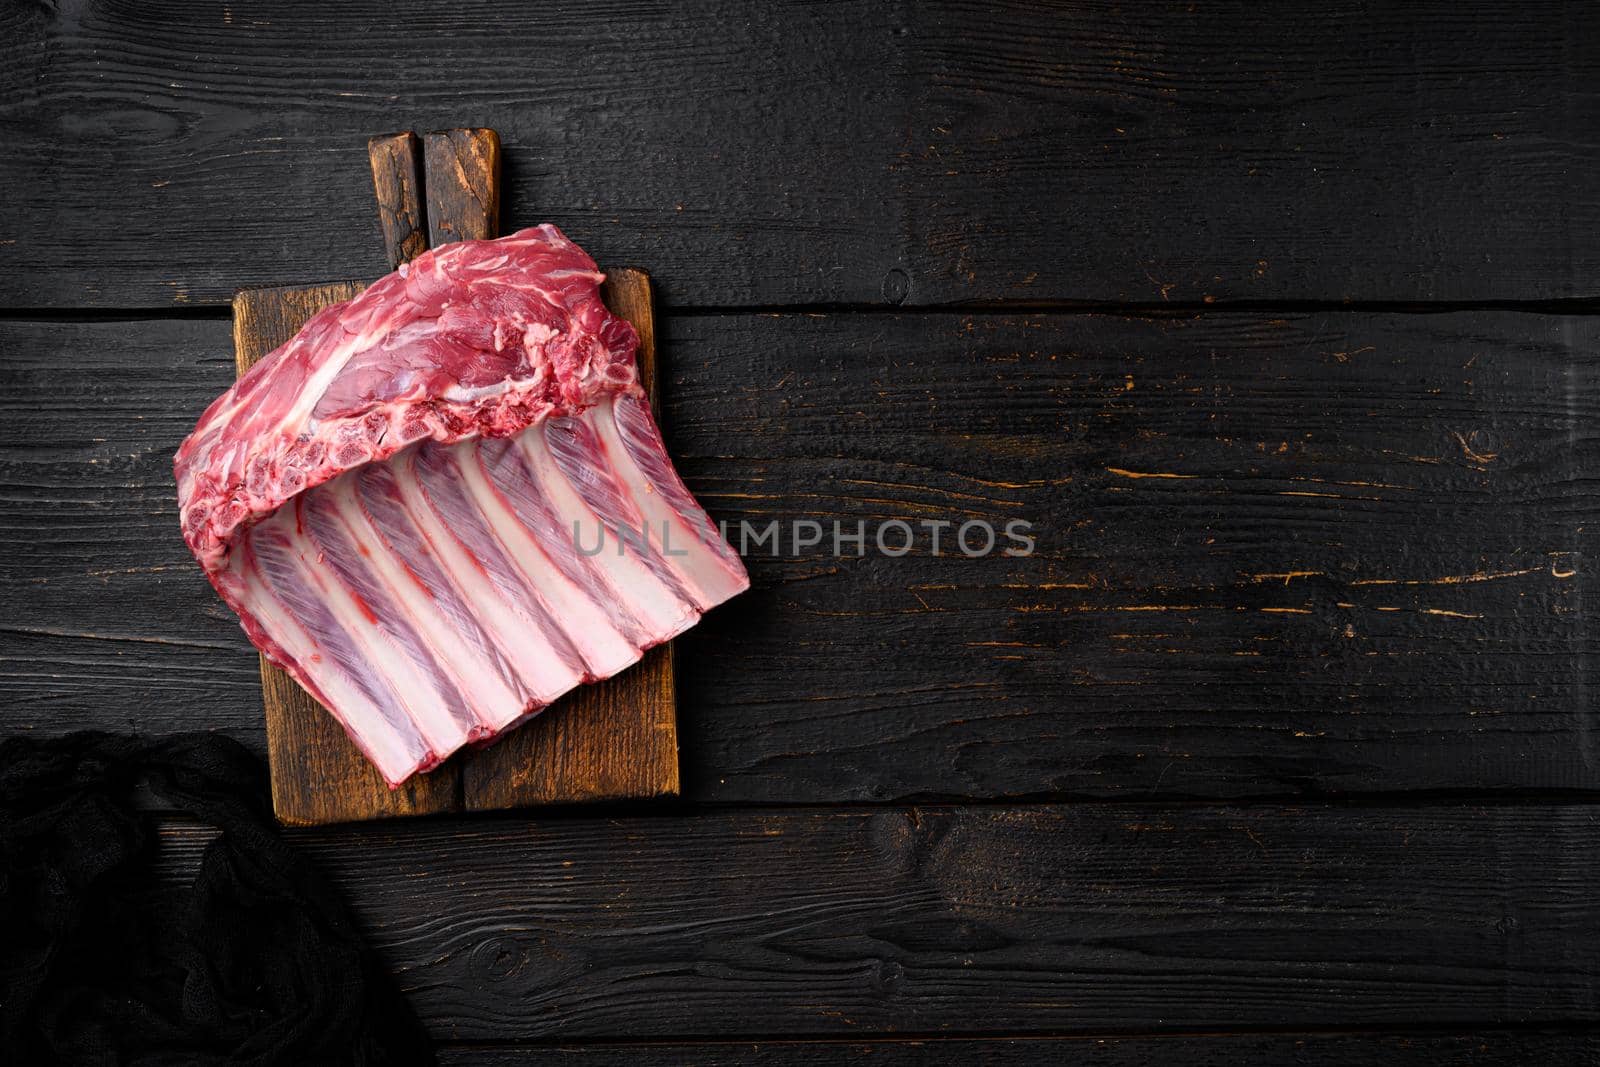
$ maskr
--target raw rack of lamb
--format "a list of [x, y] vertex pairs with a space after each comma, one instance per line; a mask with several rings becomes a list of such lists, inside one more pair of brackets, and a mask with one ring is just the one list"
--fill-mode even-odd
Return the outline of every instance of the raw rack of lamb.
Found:
[[434, 766], [464, 744], [490, 740], [581, 683], [607, 678], [694, 624], [705, 611], [749, 587], [742, 563], [676, 475], [637, 379], [635, 331], [603, 306], [596, 264], [552, 225], [494, 240], [461, 242], [428, 252], [346, 303], [325, 309], [209, 406], [174, 458], [183, 532], [189, 547], [254, 644], [324, 704], [392, 786]]

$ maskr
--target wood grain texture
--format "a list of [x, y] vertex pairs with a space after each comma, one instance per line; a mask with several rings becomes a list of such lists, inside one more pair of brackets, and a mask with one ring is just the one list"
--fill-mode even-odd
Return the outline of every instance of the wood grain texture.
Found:
[[1588, 419], [1599, 392], [1595, 320], [1469, 314], [1443, 317], [1321, 315], [1126, 319], [1089, 316], [688, 317], [668, 320], [674, 353], [672, 447], [711, 513], [732, 523], [947, 521], [1030, 522], [1039, 540], [1031, 558], [934, 556], [927, 538], [906, 558], [834, 558], [833, 547], [749, 553], [755, 591], [711, 618], [686, 649], [680, 683], [686, 774], [718, 797], [1234, 794], [1446, 788], [1595, 787], [1600, 764], [1589, 724], [1596, 497], [1588, 473], [1600, 466]]
[[[609, 680], [577, 689], [532, 720], [489, 747], [462, 760], [462, 806], [467, 810], [491, 810], [534, 805], [677, 795], [680, 789], [674, 656], [671, 643], [650, 649], [637, 664]], [[660, 364], [656, 345], [650, 278], [645, 272], [626, 268], [609, 272], [601, 294], [612, 311], [634, 325], [641, 341], [637, 357], [641, 382], [660, 415]]]
[[422, 139], [424, 158], [428, 229], [431, 247], [462, 240], [491, 238], [500, 235], [500, 213], [502, 156], [499, 136], [494, 129], [452, 129], [425, 134]]
[[[264, 717], [274, 812], [281, 821], [295, 826], [457, 810], [460, 785], [460, 768], [451, 761], [431, 773], [414, 776], [398, 789], [390, 789], [373, 765], [363, 756], [336, 720], [282, 669], [261, 656], [260, 663]], [[241, 291], [235, 298], [233, 331], [237, 371], [239, 375], [295, 335], [312, 315], [326, 307], [351, 299], [364, 288], [360, 283], [347, 282], [308, 287]]]
[[[684, 796], [709, 802], [821, 802], [931, 796], [1215, 797], [1426, 790], [1600, 789], [1589, 711], [1596, 638], [1588, 619], [1600, 506], [1593, 482], [1600, 319], [1479, 312], [1441, 315], [1227, 314], [1150, 318], [1089, 315], [662, 316], [657, 325], [671, 362], [663, 420], [678, 468], [715, 517], [735, 524], [810, 516], [847, 521], [1028, 519], [1039, 527], [1034, 558], [938, 556], [833, 560], [830, 546], [748, 554], [755, 587], [681, 638], [677, 682]], [[0, 636], [0, 732], [218, 727], [263, 747], [253, 653], [188, 556], [176, 526], [169, 458], [198, 413], [233, 377], [225, 321], [0, 322], [0, 592], [11, 607]]]
[[755, 16], [738, 0], [619, 4], [600, 17], [581, 0], [510, 6], [488, 0], [293, 3], [88, 0], [7, 6], [0, 16], [0, 115], [6, 139], [0, 185], [50, 194], [0, 219], [0, 307], [225, 305], [237, 287], [377, 275], [362, 146], [373, 129], [494, 126], [507, 144], [506, 227], [554, 221], [601, 262], [647, 264], [668, 307], [994, 300], [1453, 300], [1593, 297], [1600, 272], [1600, 207], [1589, 178], [1600, 163], [1592, 89], [1600, 72], [1599, 24], [1584, 5], [1545, 0], [1509, 5], [1327, 3], [1286, 7], [1265, 18], [1254, 4], [1064, 2], [775, 5]]
[[[613, 819], [432, 820], [296, 833], [293, 839], [340, 885], [369, 941], [437, 1039], [461, 1041], [696, 1037], [1088, 1033], [1135, 1029], [1486, 1027], [1595, 1024], [1600, 830], [1592, 805], [1502, 804], [1406, 808], [1111, 805], [753, 811]], [[179, 828], [165, 834], [168, 855], [192, 856], [205, 835]]]
[[999, 1067], [1092, 1064], [1098, 1067], [1384, 1067], [1438, 1067], [1526, 1067], [1531, 1064], [1588, 1064], [1600, 1059], [1600, 1039], [1595, 1032], [1503, 1031], [1444, 1033], [1417, 1032], [1342, 1034], [1314, 1033], [1231, 1034], [1216, 1033], [1145, 1036], [1093, 1035], [1078, 1037], [806, 1041], [786, 1040], [727, 1042], [478, 1046], [444, 1046], [438, 1051], [442, 1067], [640, 1067], [721, 1067], [738, 1064], [759, 1067], [828, 1067], [841, 1063], [868, 1063], [882, 1067], [917, 1067], [929, 1063]]
[[423, 253], [429, 246], [429, 234], [424, 210], [422, 152], [421, 142], [413, 132], [407, 132], [371, 138], [367, 144], [388, 267], [394, 269]]
[[[604, 262], [647, 262], [665, 282], [660, 338], [675, 353], [663, 422], [690, 487], [730, 522], [1030, 520], [1039, 546], [1031, 558], [837, 557], [826, 545], [751, 554], [756, 589], [682, 639], [683, 804], [291, 831], [332, 877], [454, 1064], [635, 1063], [1597, 1063], [1597, 753], [1591, 711], [1600, 319], [1464, 308], [1592, 309], [1600, 267], [1598, 20], [1581, 4], [1327, 3], [1262, 11], [1246, 4], [973, 3], [689, 4], [291, 3], [73, 0], [0, 7], [0, 179], [21, 205], [0, 220], [0, 733], [215, 728], [265, 748], [255, 655], [188, 556], [174, 522], [170, 452], [232, 373], [224, 311], [236, 287], [379, 274], [359, 142], [372, 130], [485, 122], [507, 137], [505, 223], [555, 222]], [[1452, 314], [1305, 313], [1301, 301], [1454, 301]], [[733, 315], [726, 312], [960, 304], [1008, 314]], [[191, 873], [207, 832], [168, 821], [161, 869]], [[527, 763], [490, 781], [543, 795]], [[1159, 315], [1215, 302], [1248, 301], [1231, 314]], [[1084, 300], [1126, 315], [1040, 314]], [[932, 796], [990, 800], [963, 808], [897, 803]], [[1258, 798], [1355, 794], [1333, 807]], [[142, 315], [200, 303], [218, 319]]]

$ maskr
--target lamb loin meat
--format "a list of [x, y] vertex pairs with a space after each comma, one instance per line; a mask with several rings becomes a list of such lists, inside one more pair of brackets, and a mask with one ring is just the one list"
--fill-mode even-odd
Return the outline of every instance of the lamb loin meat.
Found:
[[464, 744], [491, 739], [579, 684], [613, 676], [749, 585], [742, 563], [676, 475], [637, 378], [634, 329], [603, 306], [594, 261], [551, 225], [494, 240], [458, 242], [423, 255], [346, 303], [324, 309], [212, 404], [175, 455], [182, 532], [193, 553], [254, 644], [327, 707], [392, 786], [435, 765]]

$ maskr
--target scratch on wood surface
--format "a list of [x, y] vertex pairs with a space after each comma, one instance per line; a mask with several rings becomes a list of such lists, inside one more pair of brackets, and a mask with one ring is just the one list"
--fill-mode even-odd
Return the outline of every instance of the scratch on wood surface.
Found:
[[113, 634], [66, 630], [42, 627], [0, 626], [0, 633], [9, 633], [33, 636], [42, 636], [75, 639], [163, 645], [167, 646], [225, 650], [234, 650], [237, 646], [223, 642], [210, 642], [170, 638], [154, 635]]
[[1340, 500], [1361, 500], [1380, 501], [1381, 498], [1361, 495], [1351, 496], [1335, 493], [1300, 490], [1280, 490], [1276, 495], [1291, 497], [1322, 498]]
[[1156, 612], [1201, 610], [1208, 606], [1188, 604], [1181, 604], [1177, 605], [1115, 605], [1112, 610], [1122, 612]]
[[1487, 464], [1498, 458], [1499, 452], [1485, 451], [1481, 452], [1474, 450], [1469, 444], [1466, 436], [1457, 431], [1450, 431], [1459, 444], [1462, 452], [1476, 463]]
[[1158, 288], [1161, 300], [1167, 302], [1170, 298], [1170, 294], [1177, 284], [1176, 282], [1165, 283], [1156, 278], [1147, 268], [1144, 272], [1147, 279]]
[[1185, 480], [1198, 479], [1200, 475], [1165, 472], [1140, 472], [1114, 467], [1106, 467], [1106, 471], [1111, 474], [1130, 479], [1162, 479]]
[[1290, 476], [1291, 481], [1350, 487], [1391, 489], [1401, 491], [1416, 491], [1416, 487], [1412, 486], [1386, 482], [1351, 480], [1328, 479], [1304, 475]]
[[1483, 614], [1459, 612], [1445, 609], [1423, 608], [1419, 609], [1421, 614], [1462, 619], [1483, 619]]
[[1283, 572], [1265, 572], [1250, 574], [1250, 579], [1257, 583], [1282, 579], [1285, 585], [1294, 579], [1305, 577], [1324, 577], [1326, 572], [1314, 570], [1292, 570]]
[[1357, 579], [1350, 582], [1351, 586], [1387, 586], [1391, 585], [1408, 586], [1469, 584], [1527, 575], [1543, 569], [1537, 566], [1523, 569], [1493, 572], [1476, 572], [1459, 575], [1450, 575], [1433, 578], [1407, 579], [1391, 579], [1379, 578]]
[[174, 570], [190, 571], [193, 566], [178, 564], [159, 564], [161, 565], [141, 566], [89, 570], [85, 572], [85, 576], [101, 578], [122, 575], [158, 573]]
[[1005, 506], [1022, 506], [1022, 501], [1001, 500], [976, 494], [967, 493], [933, 486], [910, 483], [901, 483], [860, 478], [845, 478], [840, 480], [841, 484], [868, 486], [879, 488], [896, 489], [932, 493], [945, 496]]

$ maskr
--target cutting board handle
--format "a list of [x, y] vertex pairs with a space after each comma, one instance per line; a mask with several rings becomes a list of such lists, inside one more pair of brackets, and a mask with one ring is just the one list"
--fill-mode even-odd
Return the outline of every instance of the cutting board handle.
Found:
[[501, 141], [494, 129], [476, 128], [471, 129], [453, 129], [425, 134], [422, 138], [425, 176], [424, 187], [430, 245], [434, 248], [456, 241], [499, 237], [501, 188]]
[[386, 254], [391, 270], [415, 258], [428, 248], [462, 240], [499, 237], [501, 192], [501, 143], [496, 130], [486, 128], [457, 128], [421, 135], [408, 131], [374, 137], [367, 143]]
[[427, 226], [422, 202], [423, 177], [421, 144], [415, 133], [407, 132], [380, 136], [369, 140], [368, 149], [382, 232], [389, 266], [392, 270], [422, 254], [429, 248]]
[[[278, 666], [261, 661], [274, 809], [282, 822], [299, 825], [336, 823], [396, 816], [499, 809], [524, 805], [667, 796], [679, 792], [673, 656], [671, 643], [648, 650], [639, 664], [606, 681], [582, 687], [490, 747], [458, 754], [433, 772], [417, 775], [391, 792], [334, 720]], [[440, 242], [497, 235], [499, 223], [500, 141], [492, 130], [456, 130], [422, 136], [407, 132], [372, 138], [368, 148], [389, 267], [397, 268]], [[240, 373], [293, 335], [316, 310], [353, 298], [362, 283], [344, 282], [308, 287], [244, 290], [235, 299], [235, 334]], [[611, 271], [602, 293], [612, 310], [631, 321], [639, 335], [639, 379], [655, 404], [659, 395], [650, 279], [643, 271], [622, 268]]]

